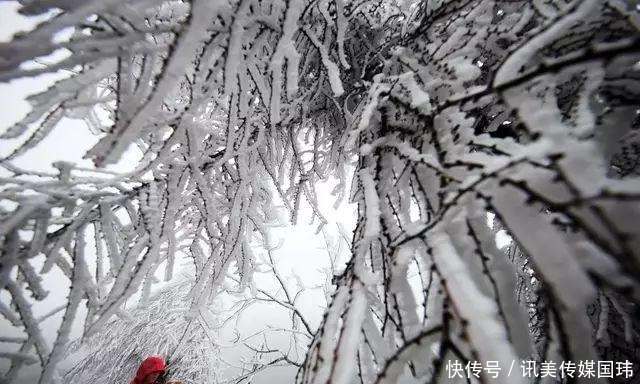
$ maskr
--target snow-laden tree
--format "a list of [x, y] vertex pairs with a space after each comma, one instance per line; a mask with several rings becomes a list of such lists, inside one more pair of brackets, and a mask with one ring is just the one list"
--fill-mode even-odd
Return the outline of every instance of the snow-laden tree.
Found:
[[151, 354], [166, 356], [168, 373], [173, 377], [179, 378], [185, 383], [217, 382], [220, 369], [220, 350], [215, 331], [218, 319], [212, 312], [214, 306], [204, 307], [197, 313], [190, 313], [186, 298], [192, 282], [187, 278], [162, 288], [151, 296], [147, 305], [129, 310], [130, 319], [114, 318], [101, 329], [86, 340], [74, 342], [69, 351], [81, 356], [78, 361], [64, 376], [64, 383], [93, 383], [98, 384], [127, 383], [131, 381], [141, 361]]
[[[271, 248], [268, 226], [279, 221], [274, 206], [284, 204], [294, 224], [304, 199], [321, 227], [325, 221], [317, 207], [315, 184], [333, 174], [342, 180], [335, 193], [345, 191], [347, 163], [357, 160], [349, 198], [359, 206], [350, 262], [334, 279], [335, 293], [296, 378], [299, 383], [395, 382], [401, 379], [434, 382], [447, 378], [443, 368], [449, 359], [495, 361], [504, 368], [521, 359], [588, 361], [611, 357], [639, 362], [637, 304], [640, 273], [638, 130], [640, 16], [636, 2], [630, 0], [290, 1], [34, 0], [20, 2], [25, 16], [52, 12], [52, 19], [0, 46], [0, 81], [66, 69], [74, 73], [30, 99], [34, 110], [1, 137], [23, 140], [1, 164], [11, 176], [3, 178], [3, 205], [1, 288], [10, 294], [12, 303], [2, 303], [1, 314], [26, 333], [19, 352], [3, 354], [13, 362], [6, 381], [34, 354], [43, 365], [42, 383], [51, 382], [70, 338], [69, 333], [81, 304], [88, 307], [84, 328], [89, 337], [118, 316], [125, 301], [139, 290], [145, 303], [160, 267], [170, 281], [177, 256], [187, 255], [195, 265], [195, 281], [189, 293], [193, 312], [221, 291], [227, 275], [235, 275], [240, 289], [250, 284], [255, 262], [250, 242], [254, 238]], [[65, 118], [82, 118], [101, 139], [86, 155], [98, 168], [90, 171], [68, 163], [57, 163], [58, 174], [26, 171], [12, 164], [22, 153], [34, 149]], [[27, 289], [36, 301], [47, 295], [38, 276], [54, 268], [62, 270], [72, 285], [57, 341], [49, 347], [31, 310]], [[145, 155], [132, 173], [114, 174], [108, 168], [134, 143]], [[495, 229], [504, 228], [514, 240], [509, 253], [495, 248]], [[66, 56], [47, 66], [25, 65], [54, 52]], [[518, 376], [491, 378], [483, 373], [484, 382], [520, 382]], [[44, 267], [35, 271], [32, 260], [44, 256]], [[96, 255], [95, 271], [89, 270], [88, 255]], [[493, 230], [487, 223], [488, 212], [496, 216]]]

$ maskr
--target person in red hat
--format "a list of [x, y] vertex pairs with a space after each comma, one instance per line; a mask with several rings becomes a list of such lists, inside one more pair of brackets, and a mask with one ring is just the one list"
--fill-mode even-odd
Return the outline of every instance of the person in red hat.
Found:
[[165, 363], [163, 358], [159, 356], [152, 355], [143, 360], [138, 369], [135, 377], [130, 384], [153, 384], [161, 377], [165, 370]]

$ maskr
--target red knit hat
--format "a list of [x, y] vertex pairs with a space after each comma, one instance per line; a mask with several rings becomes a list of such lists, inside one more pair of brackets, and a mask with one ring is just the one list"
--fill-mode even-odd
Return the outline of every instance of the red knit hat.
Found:
[[164, 372], [165, 368], [165, 364], [164, 360], [161, 356], [153, 355], [143, 360], [139, 367], [134, 380], [130, 384], [138, 384], [143, 382], [144, 378], [153, 373], [158, 372]]

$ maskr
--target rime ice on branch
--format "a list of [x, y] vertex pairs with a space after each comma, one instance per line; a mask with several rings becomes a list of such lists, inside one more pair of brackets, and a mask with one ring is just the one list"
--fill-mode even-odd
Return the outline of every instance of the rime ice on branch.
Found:
[[[192, 259], [196, 274], [188, 297], [195, 312], [224, 287], [222, 282], [232, 274], [241, 288], [249, 285], [255, 264], [251, 243], [255, 238], [270, 246], [268, 226], [278, 221], [274, 206], [285, 205], [294, 224], [304, 200], [310, 205], [320, 230], [325, 221], [317, 207], [316, 182], [337, 173], [344, 191], [347, 162], [358, 159], [350, 197], [359, 207], [350, 261], [335, 279], [335, 294], [296, 378], [300, 382], [394, 382], [401, 377], [438, 382], [447, 359], [504, 361], [529, 357], [541, 360], [633, 359], [638, 367], [638, 323], [634, 314], [640, 277], [638, 133], [640, 15], [634, 4], [623, 0], [467, 1], [207, 1], [22, 1], [21, 13], [39, 14], [56, 8], [57, 16], [0, 47], [1, 82], [68, 68], [75, 73], [30, 100], [34, 110], [1, 137], [23, 141], [0, 165], [13, 177], [3, 179], [2, 207], [0, 288], [10, 293], [11, 303], [1, 303], [0, 314], [25, 333], [18, 353], [7, 355], [12, 367], [2, 377], [10, 382], [25, 363], [35, 359], [43, 365], [42, 383], [56, 381], [56, 369], [80, 305], [88, 306], [84, 327], [88, 337], [120, 315], [125, 301], [139, 291], [145, 303], [160, 268], [170, 281], [178, 256]], [[21, 170], [12, 163], [25, 151], [37, 151], [41, 140], [66, 117], [83, 119], [102, 139], [86, 154], [100, 168], [116, 161], [134, 141], [145, 155], [129, 174], [90, 173], [71, 164], [58, 164], [58, 175]], [[56, 343], [48, 345], [30, 305], [47, 295], [39, 276], [54, 268], [63, 272], [72, 286]], [[61, 49], [71, 51], [69, 58], [33, 70], [21, 64]], [[495, 231], [505, 229], [513, 240], [507, 251], [495, 247]], [[75, 32], [66, 42], [51, 38], [69, 27]], [[44, 256], [43, 270], [33, 269], [34, 259]], [[493, 228], [487, 225], [487, 212], [496, 215]], [[88, 255], [96, 253], [97, 264], [87, 263]]]

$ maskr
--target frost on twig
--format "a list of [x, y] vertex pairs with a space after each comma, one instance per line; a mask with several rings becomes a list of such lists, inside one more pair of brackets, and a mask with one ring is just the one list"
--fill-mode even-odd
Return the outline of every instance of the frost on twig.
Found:
[[[333, 278], [332, 300], [317, 331], [297, 314], [293, 297], [266, 297], [292, 310], [292, 317], [313, 339], [297, 374], [297, 382], [393, 382], [400, 379], [439, 382], [447, 361], [528, 359], [547, 360], [637, 359], [638, 325], [634, 312], [640, 278], [638, 151], [638, 11], [627, 1], [377, 1], [204, 1], [91, 1], [80, 2], [22, 1], [24, 14], [38, 14], [57, 7], [59, 13], [33, 30], [0, 45], [0, 82], [68, 68], [75, 73], [29, 99], [33, 111], [1, 137], [22, 142], [0, 164], [9, 176], [2, 179], [0, 288], [10, 295], [0, 314], [21, 331], [20, 352], [0, 356], [12, 364], [2, 379], [13, 381], [23, 365], [37, 359], [44, 369], [41, 382], [56, 381], [56, 366], [70, 338], [70, 324], [85, 303], [84, 336], [94, 335], [123, 313], [125, 301], [139, 293], [142, 306], [150, 300], [157, 275], [172, 280], [177, 259], [189, 259], [195, 271], [187, 302], [194, 314], [225, 288], [224, 282], [231, 273], [239, 290], [250, 287], [257, 263], [253, 239], [269, 245], [269, 226], [281, 220], [275, 206], [283, 206], [293, 224], [307, 205], [320, 232], [327, 221], [318, 207], [317, 182], [337, 174], [343, 190], [348, 166], [356, 159], [350, 199], [359, 206], [349, 262]], [[39, 150], [45, 137], [67, 118], [82, 118], [101, 139], [86, 155], [99, 167], [94, 172], [62, 162], [55, 174], [20, 169], [16, 164], [22, 153]], [[31, 305], [48, 295], [39, 278], [54, 269], [63, 273], [71, 288], [55, 343], [46, 340]], [[143, 151], [142, 160], [127, 174], [108, 169], [133, 142]], [[61, 49], [71, 52], [64, 60], [39, 68], [20, 65]], [[493, 242], [499, 229], [511, 236], [508, 250], [498, 249]], [[74, 31], [66, 42], [51, 37], [67, 27]], [[488, 212], [496, 216], [493, 228], [485, 222]]]

